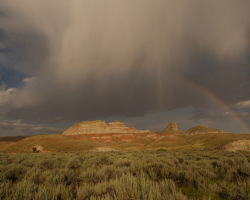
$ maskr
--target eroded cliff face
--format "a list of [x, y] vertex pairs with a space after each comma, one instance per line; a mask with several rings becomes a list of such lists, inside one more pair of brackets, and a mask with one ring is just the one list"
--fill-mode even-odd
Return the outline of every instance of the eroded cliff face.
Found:
[[244, 140], [238, 140], [234, 142], [228, 144], [223, 147], [224, 150], [231, 151], [236, 151], [241, 150], [246, 151], [250, 151], [250, 140], [246, 140], [246, 139]]
[[80, 123], [74, 125], [68, 129], [63, 132], [63, 135], [68, 136], [70, 136], [79, 139], [87, 139], [99, 141], [108, 141], [115, 140], [130, 141], [142, 136], [158, 137], [157, 136], [157, 135], [153, 133], [152, 133], [148, 130], [139, 130], [135, 128], [127, 127], [124, 123], [117, 121], [111, 122], [107, 124], [105, 121], [97, 120], [95, 121], [84, 121]]

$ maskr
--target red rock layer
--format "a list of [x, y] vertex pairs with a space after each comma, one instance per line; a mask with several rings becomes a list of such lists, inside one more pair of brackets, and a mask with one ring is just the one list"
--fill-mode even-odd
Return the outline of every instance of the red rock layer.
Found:
[[107, 134], [112, 133], [131, 134], [144, 133], [148, 133], [151, 131], [147, 130], [139, 130], [135, 128], [127, 127], [124, 124], [124, 123], [117, 121], [106, 124], [106, 122], [105, 121], [97, 120], [95, 121], [84, 121], [80, 123], [74, 125], [68, 129], [63, 132], [63, 135], [67, 135], [92, 134]]

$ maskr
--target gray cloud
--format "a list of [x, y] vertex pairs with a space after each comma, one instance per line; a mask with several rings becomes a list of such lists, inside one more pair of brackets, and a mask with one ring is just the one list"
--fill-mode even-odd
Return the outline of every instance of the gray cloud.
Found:
[[95, 119], [111, 115], [122, 115], [131, 117], [144, 115], [150, 111], [169, 110], [189, 106], [198, 108], [193, 115], [206, 118], [212, 117], [207, 111], [218, 109], [200, 90], [186, 83], [185, 79], [191, 79], [209, 90], [229, 105], [249, 99], [250, 81], [249, 63], [244, 62], [243, 56], [249, 56], [249, 48], [250, 2], [229, 0], [219, 1], [200, 1], [196, 0], [184, 1], [152, 1], [148, 0], [124, 1], [70, 1], [48, 0], [40, 1], [25, 0], [21, 2], [17, 0], [9, 1], [5, 0], [0, 2], [0, 28], [3, 32], [0, 43], [10, 50], [4, 52], [5, 61], [1, 63], [6, 67], [11, 67], [37, 79], [30, 84], [25, 83], [10, 94], [7, 89], [0, 94], [8, 96], [8, 100], [1, 104], [0, 118], [17, 119], [23, 119], [28, 122], [48, 123], [71, 120]]

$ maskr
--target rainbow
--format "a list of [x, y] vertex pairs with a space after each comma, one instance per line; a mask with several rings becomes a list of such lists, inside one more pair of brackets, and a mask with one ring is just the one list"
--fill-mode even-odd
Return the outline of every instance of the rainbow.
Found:
[[182, 76], [183, 77], [179, 77], [184, 81], [188, 83], [187, 84], [191, 86], [197, 90], [202, 93], [207, 97], [213, 102], [222, 108], [232, 116], [246, 132], [246, 133], [250, 133], [250, 129], [247, 124], [243, 121], [239, 115], [232, 110], [229, 106], [213, 93], [209, 90], [203, 86], [192, 80]]

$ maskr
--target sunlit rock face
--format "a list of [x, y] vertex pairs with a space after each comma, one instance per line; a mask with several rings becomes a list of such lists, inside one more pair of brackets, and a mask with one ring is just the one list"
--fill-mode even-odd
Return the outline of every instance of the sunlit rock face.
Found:
[[224, 146], [223, 149], [229, 151], [240, 151], [238, 150], [246, 151], [250, 151], [250, 140], [237, 140], [237, 141], [230, 143]]
[[89, 139], [99, 141], [99, 140], [104, 141], [110, 141], [116, 139], [118, 140], [129, 141], [136, 139], [138, 137], [150, 135], [156, 135], [147, 130], [139, 130], [135, 128], [131, 127], [126, 127], [124, 123], [117, 121], [111, 122], [107, 124], [105, 121], [97, 120], [95, 121], [84, 121], [80, 123], [74, 125], [68, 129], [63, 132], [63, 135], [70, 136], [72, 136], [78, 139]]
[[126, 127], [124, 124], [124, 123], [117, 121], [108, 123], [107, 125], [105, 121], [97, 120], [95, 121], [84, 121], [78, 124], [74, 125], [68, 129], [63, 132], [63, 135], [70, 135], [89, 134], [97, 134], [116, 133], [122, 133], [120, 134], [129, 133], [147, 133], [151, 131], [147, 130], [138, 130], [135, 128]]
[[40, 145], [36, 145], [32, 148], [35, 148], [37, 152], [41, 152], [45, 149]]

